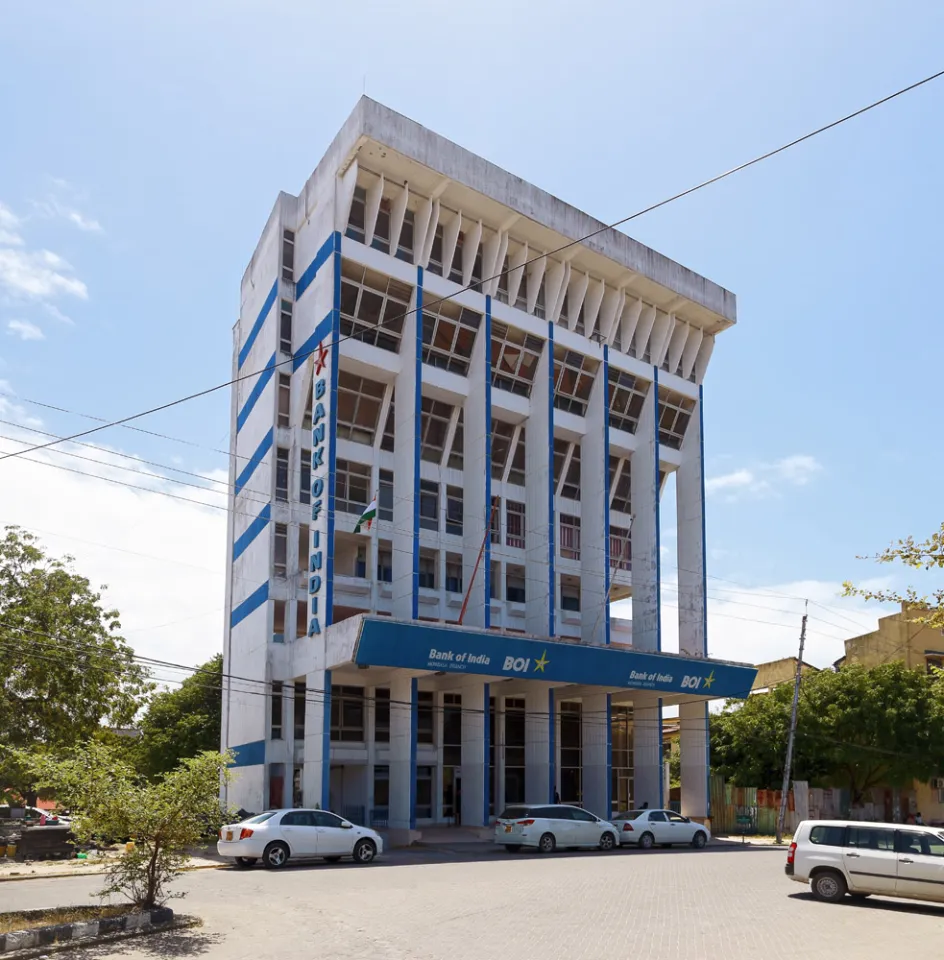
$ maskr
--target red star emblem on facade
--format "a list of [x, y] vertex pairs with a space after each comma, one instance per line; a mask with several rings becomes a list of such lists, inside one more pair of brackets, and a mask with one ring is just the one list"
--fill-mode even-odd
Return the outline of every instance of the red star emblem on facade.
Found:
[[323, 343], [319, 343], [318, 347], [314, 354], [314, 369], [315, 375], [320, 375], [326, 366], [328, 358], [328, 352]]

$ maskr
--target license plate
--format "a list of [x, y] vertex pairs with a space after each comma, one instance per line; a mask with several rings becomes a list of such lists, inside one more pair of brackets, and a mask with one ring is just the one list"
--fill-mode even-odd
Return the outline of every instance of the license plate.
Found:
[[232, 841], [233, 837], [233, 832], [231, 831], [226, 831], [226, 840], [228, 841]]
[[511, 825], [505, 825], [504, 828], [505, 833], [511, 833], [512, 829]]

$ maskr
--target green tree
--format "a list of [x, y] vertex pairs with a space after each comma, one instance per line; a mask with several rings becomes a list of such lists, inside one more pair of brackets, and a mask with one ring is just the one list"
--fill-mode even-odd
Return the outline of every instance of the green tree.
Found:
[[167, 884], [179, 875], [189, 859], [188, 849], [198, 844], [210, 829], [218, 829], [225, 816], [219, 801], [220, 784], [228, 778], [232, 755], [206, 751], [188, 759], [153, 782], [142, 778], [113, 748], [100, 741], [90, 740], [71, 751], [66, 759], [58, 759], [49, 754], [31, 757], [32, 773], [38, 783], [55, 791], [73, 813], [72, 830], [79, 842], [90, 842], [99, 837], [131, 837], [134, 846], [107, 863], [105, 886], [100, 895], [121, 894], [140, 907], [154, 907], [182, 894], [169, 894]]
[[52, 558], [46, 554], [35, 536], [16, 527], [7, 527], [0, 543], [0, 785], [32, 792], [22, 778], [23, 765], [14, 760], [11, 750], [40, 750], [70, 746], [95, 734], [103, 724], [126, 725], [132, 721], [150, 688], [145, 670], [134, 661], [133, 651], [121, 637], [118, 613], [103, 606], [100, 593], [92, 589], [89, 581], [72, 570], [72, 557]]
[[[883, 784], [900, 785], [916, 779], [925, 781], [944, 770], [944, 690], [940, 679], [896, 662], [869, 668], [857, 665], [805, 675], [801, 687], [793, 778], [825, 786], [847, 786], [855, 804], [869, 788]], [[790, 715], [792, 684], [783, 684], [766, 694], [755, 695], [739, 706], [731, 705], [712, 720], [712, 765], [734, 784], [776, 789], [781, 786]]]
[[139, 771], [150, 777], [163, 774], [177, 767], [182, 760], [205, 751], [216, 751], [220, 747], [223, 655], [216, 655], [185, 680], [179, 689], [155, 693], [138, 725], [141, 735], [132, 748]]
[[[845, 582], [844, 587], [844, 596], [858, 596], [872, 601], [904, 604], [915, 609], [909, 620], [937, 629], [944, 629], [944, 589], [938, 589], [927, 595], [920, 595], [911, 587], [903, 593], [890, 590], [873, 590], [856, 587], [850, 582]], [[874, 559], [881, 563], [901, 562], [908, 567], [921, 570], [944, 569], [944, 523], [940, 529], [924, 541], [917, 542], [910, 536], [887, 548]]]

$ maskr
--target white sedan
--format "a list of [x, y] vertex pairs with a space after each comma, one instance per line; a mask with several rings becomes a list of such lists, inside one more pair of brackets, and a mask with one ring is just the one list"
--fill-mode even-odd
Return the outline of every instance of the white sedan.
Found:
[[509, 852], [517, 852], [523, 847], [532, 847], [543, 853], [550, 853], [559, 848], [596, 848], [606, 851], [612, 850], [618, 845], [617, 826], [601, 819], [581, 808], [566, 804], [522, 805], [507, 807], [496, 820], [494, 840]]
[[337, 815], [326, 810], [282, 809], [263, 813], [236, 824], [224, 826], [219, 832], [217, 850], [220, 856], [233, 860], [238, 868], [252, 867], [260, 858], [265, 868], [276, 869], [282, 867], [292, 858], [322, 858], [330, 862], [340, 861], [344, 857], [351, 857], [356, 863], [369, 864], [383, 851], [383, 841], [379, 834], [369, 828], [357, 826]]
[[619, 830], [619, 845], [637, 845], [643, 849], [649, 849], [658, 844], [665, 847], [677, 844], [689, 845], [697, 849], [703, 849], [710, 839], [710, 832], [708, 827], [670, 810], [658, 810], [642, 809], [623, 812], [613, 817], [613, 823]]

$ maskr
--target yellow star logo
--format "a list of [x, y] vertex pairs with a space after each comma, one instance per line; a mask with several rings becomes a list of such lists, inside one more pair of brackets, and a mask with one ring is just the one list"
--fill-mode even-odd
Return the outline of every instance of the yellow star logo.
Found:
[[703, 685], [705, 689], [709, 689], [713, 683], [715, 678], [714, 675], [714, 670], [712, 670], [709, 676], [705, 678]]
[[544, 672], [544, 668], [550, 662], [546, 657], [546, 649], [542, 654], [541, 658], [535, 661], [534, 670], [536, 672]]

